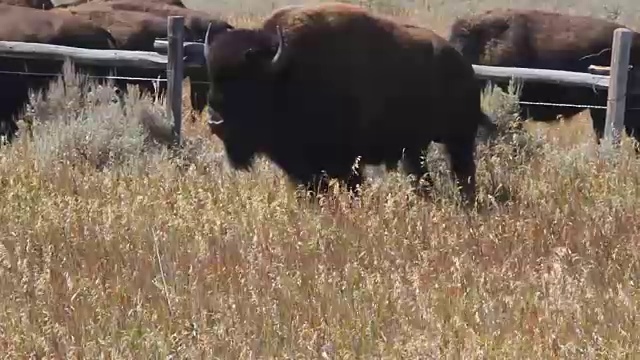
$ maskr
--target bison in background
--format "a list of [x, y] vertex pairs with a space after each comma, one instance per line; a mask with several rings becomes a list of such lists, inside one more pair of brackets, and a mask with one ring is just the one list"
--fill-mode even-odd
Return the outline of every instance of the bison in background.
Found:
[[[69, 15], [52, 13], [48, 11], [5, 5], [0, 5], [0, 40], [39, 43], [94, 49], [112, 49], [116, 46], [114, 38], [104, 29], [90, 22]], [[4, 57], [0, 57], [0, 85], [0, 135], [5, 135], [10, 142], [18, 128], [14, 119], [23, 111], [28, 99], [28, 89], [45, 90], [48, 84], [55, 77], [21, 74], [9, 74], [3, 72], [23, 72], [49, 74], [60, 74], [63, 66], [62, 61], [39, 60], [27, 60]], [[77, 70], [102, 76], [107, 75], [106, 69], [76, 65]]]
[[[249, 170], [256, 155], [264, 154], [282, 168], [294, 183], [303, 185], [314, 193], [326, 190], [326, 179], [323, 174], [340, 179], [352, 190], [363, 181], [359, 170], [352, 171], [352, 166], [361, 155], [360, 164], [378, 164], [401, 160], [404, 151], [403, 165], [407, 173], [415, 176], [415, 183], [424, 176], [430, 184], [429, 172], [421, 166], [421, 153], [434, 141], [444, 144], [450, 157], [452, 169], [461, 188], [462, 198], [470, 202], [475, 196], [475, 138], [479, 125], [493, 125], [480, 108], [481, 90], [475, 79], [473, 68], [447, 41], [430, 30], [419, 27], [406, 27], [388, 18], [374, 15], [359, 7], [340, 3], [326, 3], [314, 6], [293, 6], [278, 10], [264, 20], [261, 28], [229, 30], [213, 38], [206, 36], [205, 55], [211, 83], [208, 101], [210, 109], [222, 117], [214, 124], [232, 166], [237, 169]], [[321, 189], [314, 187], [320, 181]]]
[[0, 0], [0, 4], [4, 5], [8, 5], [24, 7], [45, 10], [49, 10], [53, 8], [54, 4], [49, 0]]
[[[146, 0], [142, 1], [132, 0], [94, 0], [75, 6], [67, 6], [59, 11], [70, 10], [83, 17], [92, 16], [99, 25], [107, 27], [110, 31], [120, 33], [129, 29], [131, 37], [135, 33], [137, 37], [141, 36], [145, 37], [144, 44], [138, 43], [139, 47], [133, 50], [153, 51], [153, 40], [148, 41], [148, 37], [152, 35], [159, 38], [166, 38], [166, 25], [168, 16], [183, 16], [185, 20], [185, 26], [188, 30], [184, 41], [195, 41], [202, 42], [209, 25], [213, 26], [210, 34], [215, 35], [215, 33], [233, 28], [230, 24], [211, 14], [204, 12], [171, 5], [164, 1], [158, 1]], [[202, 112], [206, 104], [206, 97], [208, 86], [206, 68], [185, 68], [185, 75], [190, 81], [190, 100], [192, 108], [198, 113]], [[139, 27], [139, 19], [132, 19], [130, 14], [135, 12], [142, 14], [147, 18], [156, 17], [162, 18], [162, 23], [156, 22], [154, 26], [147, 26], [145, 30]], [[158, 24], [164, 24], [164, 29], [159, 29]], [[124, 21], [118, 21], [117, 17], [122, 17]], [[162, 88], [166, 88], [166, 83], [163, 83]], [[130, 22], [129, 26], [125, 22]], [[119, 24], [110, 24], [112, 22]]]
[[[505, 67], [517, 67], [587, 72], [590, 65], [610, 66], [613, 31], [624, 26], [614, 22], [602, 19], [534, 10], [499, 9], [457, 19], [450, 28], [449, 41], [470, 61], [475, 64]], [[606, 91], [597, 92], [588, 88], [570, 88], [553, 84], [527, 83], [522, 87], [521, 100], [531, 102], [544, 102], [570, 104], [606, 106]], [[570, 118], [586, 109], [578, 107], [550, 107], [521, 104], [523, 118], [531, 117], [535, 121], [553, 121], [559, 117]], [[604, 133], [606, 109], [590, 109], [596, 139], [599, 143]], [[625, 119], [625, 129], [628, 135], [640, 140], [640, 125], [637, 111], [628, 110]], [[635, 33], [631, 55], [631, 63], [637, 67], [640, 63], [640, 36]], [[506, 91], [507, 83], [501, 83], [501, 88]]]
[[[169, 16], [183, 16], [185, 20], [185, 26], [189, 28], [195, 37], [194, 41], [202, 42], [209, 26], [211, 23], [211, 36], [219, 32], [234, 29], [231, 25], [220, 19], [220, 17], [205, 12], [185, 8], [181, 8], [152, 1], [120, 0], [108, 0], [107, 4], [115, 10], [139, 11], [167, 18]], [[185, 76], [190, 79], [190, 95], [191, 105], [194, 110], [199, 113], [203, 111], [206, 104], [206, 95], [209, 87], [207, 81], [207, 73], [205, 68], [185, 68]]]
[[[147, 13], [132, 11], [115, 11], [105, 4], [92, 2], [77, 6], [51, 10], [52, 13], [68, 14], [93, 23], [109, 31], [116, 41], [116, 47], [121, 50], [148, 51], [153, 52], [155, 38], [167, 37], [167, 19]], [[113, 82], [125, 93], [128, 84], [139, 86], [141, 91], [159, 96], [166, 90], [167, 82], [160, 82], [157, 90], [152, 82], [148, 80], [117, 79]], [[152, 78], [165, 77], [165, 70], [159, 69], [125, 68], [111, 69], [115, 76], [134, 78]], [[185, 41], [194, 41], [189, 29], [185, 29]]]

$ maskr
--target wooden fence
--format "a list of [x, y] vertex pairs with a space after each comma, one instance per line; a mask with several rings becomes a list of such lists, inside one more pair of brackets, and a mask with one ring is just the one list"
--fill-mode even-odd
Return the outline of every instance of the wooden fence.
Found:
[[[168, 16], [167, 40], [157, 39], [154, 44], [155, 52], [86, 49], [35, 43], [0, 41], [0, 57], [59, 60], [63, 61], [67, 59], [79, 64], [111, 67], [115, 68], [124, 66], [151, 69], [166, 69], [168, 85], [166, 99], [167, 112], [173, 122], [173, 131], [179, 143], [181, 135], [182, 83], [185, 67], [198, 67], [203, 65], [203, 43], [183, 42], [184, 17], [179, 16]], [[607, 90], [605, 139], [615, 145], [619, 144], [624, 125], [627, 95], [640, 95], [640, 81], [636, 81], [636, 75], [629, 67], [632, 31], [625, 28], [620, 28], [614, 31], [610, 67], [591, 66], [590, 73], [573, 72], [553, 70], [473, 65], [477, 77], [494, 81], [507, 81], [512, 80], [556, 84], [572, 87], [586, 87], [602, 91]]]

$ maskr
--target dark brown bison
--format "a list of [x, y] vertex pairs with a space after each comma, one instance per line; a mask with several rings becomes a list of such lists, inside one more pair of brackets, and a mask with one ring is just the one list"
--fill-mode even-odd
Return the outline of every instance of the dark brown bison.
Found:
[[405, 27], [389, 18], [374, 15], [359, 7], [340, 3], [327, 3], [314, 6], [293, 6], [278, 10], [266, 19], [261, 28], [231, 30], [205, 41], [205, 56], [211, 84], [208, 99], [209, 108], [221, 116], [221, 122], [215, 126], [233, 168], [249, 170], [256, 154], [264, 154], [284, 170], [292, 181], [316, 193], [315, 181], [322, 178], [322, 191], [327, 188], [323, 172], [347, 183], [350, 190], [362, 181], [359, 170], [352, 171], [352, 166], [360, 155], [360, 164], [375, 164], [397, 162], [403, 157], [404, 170], [418, 179], [424, 177], [430, 181], [427, 170], [421, 166], [421, 154], [434, 141], [443, 143], [448, 151], [464, 199], [471, 200], [475, 192], [475, 137], [479, 125], [493, 125], [480, 108], [481, 93], [471, 65], [444, 39], [428, 29], [417, 27]]
[[[166, 20], [168, 16], [185, 16], [185, 26], [189, 31], [185, 41], [202, 41], [209, 25], [212, 25], [212, 34], [233, 28], [230, 24], [213, 15], [203, 12], [170, 5], [164, 2], [147, 0], [143, 1], [129, 0], [95, 0], [81, 5], [65, 8], [77, 11], [91, 9], [94, 13], [100, 11], [108, 16], [115, 17], [116, 15], [109, 15], [108, 12], [137, 12], [145, 14], [149, 17], [154, 16], [163, 18], [164, 30], [155, 32], [155, 36], [161, 38], [166, 36]], [[185, 76], [190, 79], [190, 99], [192, 107], [197, 113], [201, 113], [206, 104], [206, 95], [208, 88], [206, 68], [185, 68]], [[99, 19], [100, 25], [105, 26], [104, 22], [110, 20]], [[120, 29], [127, 26], [117, 25]], [[147, 36], [152, 32], [145, 32]], [[115, 31], [109, 26], [110, 31]], [[152, 46], [153, 41], [149, 44]], [[153, 51], [152, 47], [149, 51]]]
[[[39, 43], [94, 49], [115, 49], [115, 39], [104, 29], [90, 22], [81, 20], [70, 15], [52, 13], [48, 11], [5, 5], [0, 5], [0, 40]], [[9, 74], [5, 72], [24, 72], [46, 74], [57, 74], [61, 72], [62, 62], [46, 60], [26, 60], [4, 57], [0, 57], [0, 84], [2, 84], [0, 91], [0, 134], [6, 136], [10, 141], [17, 129], [14, 117], [22, 112], [28, 98], [28, 89], [40, 89], [44, 90], [53, 77], [47, 76], [20, 74]], [[77, 65], [78, 70], [96, 75], [106, 75], [106, 69], [100, 68], [84, 67]]]
[[[587, 72], [590, 65], [608, 66], [610, 62], [613, 31], [624, 26], [614, 22], [596, 18], [533, 10], [500, 9], [492, 10], [476, 15], [457, 19], [450, 28], [449, 40], [471, 63], [492, 66], [549, 69], [579, 72]], [[606, 92], [601, 91], [597, 92], [588, 88], [569, 88], [551, 84], [527, 83], [522, 86], [521, 101], [606, 106]], [[568, 118], [586, 109], [579, 107], [557, 107], [522, 104], [522, 118], [529, 117], [537, 121], [553, 121], [560, 116]], [[590, 109], [594, 129], [598, 142], [602, 139], [605, 123], [605, 109]], [[629, 110], [626, 119], [626, 132], [638, 139], [640, 135], [636, 130], [640, 127], [633, 118], [638, 118], [638, 112]], [[640, 37], [636, 33], [631, 56], [631, 64], [640, 65]], [[507, 83], [499, 84], [505, 90]]]
[[[154, 39], [167, 36], [167, 19], [151, 14], [142, 12], [114, 10], [106, 4], [97, 2], [91, 2], [77, 6], [51, 10], [51, 12], [69, 14], [95, 24], [109, 31], [116, 41], [117, 48], [121, 50], [154, 51]], [[142, 91], [159, 95], [166, 90], [167, 82], [160, 82], [157, 94], [153, 81], [143, 80], [132, 80], [141, 78], [154, 79], [160, 77], [165, 78], [165, 70], [157, 69], [123, 68], [112, 69], [114, 75], [121, 77], [126, 77], [131, 79], [114, 81], [121, 90], [126, 91], [126, 84], [138, 85]], [[185, 40], [194, 41], [189, 29], [185, 29]]]
[[[204, 40], [204, 36], [210, 23], [212, 27], [211, 33], [212, 35], [220, 31], [232, 29], [233, 27], [218, 16], [206, 12], [183, 8], [150, 1], [144, 2], [140, 2], [133, 0], [108, 0], [109, 6], [116, 10], [140, 11], [164, 17], [173, 16], [183, 16], [185, 20], [185, 26], [188, 27], [196, 38], [195, 40], [200, 42]], [[206, 69], [192, 68], [187, 68], [184, 73], [190, 80], [190, 96], [192, 108], [199, 113], [203, 110], [206, 104], [206, 96], [208, 89]]]
[[103, 2], [115, 10], [136, 11], [148, 13], [163, 17], [174, 16], [183, 16], [185, 19], [185, 25], [189, 28], [196, 34], [200, 35], [199, 41], [202, 41], [209, 24], [218, 24], [221, 22], [220, 17], [206, 12], [175, 6], [168, 4], [148, 0], [144, 1], [128, 0], [106, 0]]
[[52, 9], [55, 5], [49, 0], [0, 0], [0, 4], [16, 6], [46, 10]]

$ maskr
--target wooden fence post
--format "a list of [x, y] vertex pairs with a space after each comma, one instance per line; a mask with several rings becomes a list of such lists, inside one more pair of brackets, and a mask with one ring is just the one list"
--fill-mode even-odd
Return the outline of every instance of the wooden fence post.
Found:
[[624, 127], [624, 120], [626, 109], [627, 86], [629, 71], [630, 52], [633, 33], [631, 30], [624, 28], [619, 28], [614, 31], [613, 39], [610, 71], [610, 75], [607, 99], [606, 120], [604, 140], [611, 141], [611, 145], [615, 146], [619, 145]]
[[172, 120], [174, 141], [177, 146], [181, 143], [182, 107], [182, 81], [184, 77], [183, 49], [184, 17], [180, 16], [169, 16], [167, 26], [168, 47], [167, 72], [167, 90], [166, 103], [167, 113]]

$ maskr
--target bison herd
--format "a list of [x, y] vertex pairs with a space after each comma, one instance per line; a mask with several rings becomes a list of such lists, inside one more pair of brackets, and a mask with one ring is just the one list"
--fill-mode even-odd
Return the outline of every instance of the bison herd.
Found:
[[[80, 0], [73, 3], [56, 7], [48, 0], [0, 0], [0, 40], [5, 41], [31, 42], [91, 49], [108, 49], [154, 51], [154, 39], [167, 37], [167, 15], [185, 16], [185, 41], [203, 41], [206, 30], [210, 25], [212, 33], [232, 26], [218, 17], [207, 13], [188, 9], [179, 0]], [[11, 139], [16, 130], [15, 118], [23, 109], [28, 97], [28, 89], [45, 89], [52, 76], [25, 76], [24, 72], [44, 74], [59, 74], [63, 65], [58, 62], [0, 58], [0, 81], [2, 85], [0, 111], [0, 133]], [[208, 89], [206, 71], [188, 69], [185, 74], [192, 84], [190, 96], [192, 108], [200, 113], [204, 108]], [[163, 75], [163, 70], [144, 70], [136, 68], [109, 69], [104, 67], [78, 66], [79, 70], [96, 76], [113, 74], [119, 77], [134, 78], [156, 78]], [[153, 82], [136, 80], [115, 80], [119, 89], [126, 90], [126, 84], [139, 85], [143, 90], [154, 92]], [[160, 91], [164, 91], [167, 83], [161, 83]], [[8, 74], [19, 72], [23, 74]]]
[[[328, 178], [337, 178], [354, 190], [363, 178], [354, 163], [384, 165], [394, 170], [400, 161], [405, 172], [413, 177], [416, 190], [428, 190], [432, 181], [420, 158], [433, 141], [444, 145], [463, 199], [471, 203], [475, 195], [475, 140], [479, 126], [495, 131], [495, 126], [480, 106], [483, 81], [476, 79], [472, 64], [550, 69], [587, 72], [590, 65], [609, 65], [613, 31], [623, 25], [600, 19], [531, 10], [492, 10], [478, 15], [459, 18], [452, 24], [448, 40], [427, 28], [372, 13], [360, 7], [342, 3], [286, 6], [275, 11], [254, 28], [237, 28], [215, 16], [186, 8], [179, 0], [81, 0], [69, 5], [55, 7], [48, 0], [0, 0], [0, 40], [44, 43], [98, 49], [153, 50], [154, 39], [166, 37], [166, 16], [184, 15], [186, 40], [204, 42], [204, 67], [186, 72], [192, 82], [191, 101], [196, 112], [208, 105], [211, 131], [222, 140], [228, 159], [235, 169], [249, 169], [256, 155], [265, 155], [280, 167], [292, 182], [315, 192], [326, 191]], [[49, 78], [29, 78], [5, 73], [25, 70], [25, 61], [1, 58], [0, 63], [2, 90], [0, 130], [10, 136], [16, 131], [15, 118], [23, 109], [29, 88], [44, 88]], [[526, 83], [521, 94], [522, 101], [594, 105], [606, 105], [606, 95], [592, 90]], [[522, 105], [523, 117], [543, 122], [574, 115], [585, 109], [573, 107], [547, 107]], [[30, 72], [59, 73], [62, 64], [30, 60], [26, 66]], [[590, 109], [597, 141], [604, 131], [604, 110]], [[147, 70], [119, 68], [118, 75], [154, 78], [160, 75]], [[628, 113], [625, 125], [627, 133], [640, 141], [636, 114]], [[635, 32], [631, 54], [631, 65], [640, 65], [640, 38]], [[105, 74], [106, 69], [80, 68], [87, 72]], [[148, 83], [138, 82], [145, 90], [155, 91]], [[122, 88], [131, 81], [116, 83]]]

